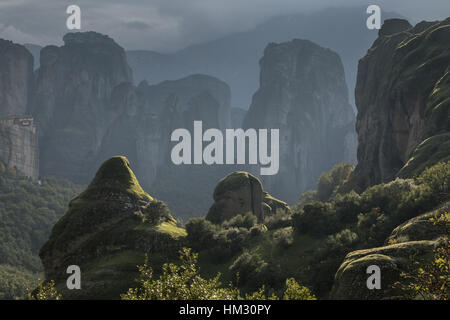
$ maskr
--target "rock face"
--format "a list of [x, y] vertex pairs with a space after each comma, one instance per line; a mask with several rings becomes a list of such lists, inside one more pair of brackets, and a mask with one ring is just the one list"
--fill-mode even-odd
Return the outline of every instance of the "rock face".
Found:
[[124, 50], [109, 37], [93, 32], [85, 33], [69, 33], [64, 36], [64, 43], [63, 47], [49, 46], [42, 49], [40, 59], [40, 67], [37, 72], [37, 87], [32, 112], [38, 125], [41, 149], [40, 157], [41, 169], [41, 174], [45, 176], [55, 176], [67, 178], [75, 182], [87, 183], [89, 179], [90, 168], [94, 165], [102, 139], [108, 127], [122, 111], [122, 106], [109, 101], [114, 88], [123, 82], [132, 82], [131, 70], [126, 61]]
[[33, 89], [33, 58], [29, 51], [23, 46], [11, 42], [6, 40], [0, 39], [0, 116], [15, 115], [22, 115], [27, 114], [29, 102]]
[[259, 179], [247, 172], [238, 171], [232, 173], [220, 180], [215, 189], [213, 197], [215, 202], [211, 207], [206, 218], [214, 223], [219, 223], [228, 220], [237, 215], [244, 215], [249, 212], [253, 213], [261, 222], [267, 215], [275, 214], [278, 209], [286, 212], [290, 212], [290, 208], [286, 203], [274, 198], [267, 193], [263, 191], [262, 183]]
[[38, 157], [39, 157], [37, 136], [33, 118], [25, 115], [29, 112], [30, 102], [33, 92], [34, 85], [33, 70], [33, 57], [25, 47], [6, 40], [0, 39], [0, 166], [2, 170], [5, 170], [32, 178], [37, 180], [39, 173]]
[[[345, 299], [355, 299], [359, 300], [374, 299], [395, 299], [401, 295], [398, 289], [393, 288], [394, 283], [400, 280], [400, 272], [408, 272], [417, 267], [413, 263], [412, 257], [417, 261], [424, 263], [430, 262], [434, 250], [448, 242], [448, 236], [443, 226], [433, 224], [429, 219], [449, 209], [448, 203], [442, 208], [414, 218], [397, 227], [386, 240], [386, 246], [375, 248], [355, 251], [348, 254], [336, 273], [333, 287], [331, 293], [331, 298], [340, 300]], [[366, 270], [371, 265], [376, 265], [380, 267], [381, 275], [381, 290], [369, 290], [366, 283], [368, 276]]]
[[264, 185], [275, 195], [290, 202], [296, 202], [300, 194], [315, 185], [321, 173], [328, 170], [335, 164], [343, 161], [354, 162], [356, 147], [356, 135], [354, 131], [355, 116], [349, 103], [342, 63], [338, 55], [307, 40], [295, 40], [285, 43], [268, 45], [260, 62], [261, 71], [260, 78], [260, 87], [253, 97], [252, 103], [244, 121], [244, 128], [280, 129], [280, 167], [278, 175], [263, 177]]
[[[70, 202], [68, 211], [56, 224], [47, 243], [41, 248], [40, 255], [47, 279], [54, 279], [65, 298], [103, 298], [116, 299], [130, 287], [134, 286], [134, 279], [138, 275], [136, 265], [142, 264], [145, 253], [152, 254], [155, 250], [160, 254], [151, 258], [155, 262], [160, 262], [176, 254], [181, 242], [178, 240], [185, 235], [185, 231], [179, 227], [165, 204], [153, 198], [143, 191], [130, 167], [127, 159], [123, 157], [114, 157], [104, 163], [87, 189]], [[79, 265], [82, 273], [82, 290], [67, 290], [65, 284], [67, 277], [66, 270], [69, 265]]]
[[37, 179], [39, 175], [39, 155], [38, 142], [35, 124], [34, 126], [33, 118], [25, 116], [10, 116], [1, 118], [0, 119], [0, 167], [8, 171], [34, 179]]
[[[450, 126], [449, 118], [450, 66], [450, 19], [440, 22], [422, 22], [413, 27], [404, 19], [387, 20], [379, 32], [379, 37], [359, 63], [357, 85], [355, 90], [358, 113], [356, 126], [358, 134], [358, 165], [355, 171], [356, 184], [361, 191], [371, 185], [391, 180], [408, 161], [412, 152], [426, 139], [441, 134], [448, 133]], [[444, 137], [448, 142], [448, 135], [439, 137], [441, 144]], [[448, 154], [449, 148], [443, 154]]]
[[[136, 166], [136, 171], [145, 189], [150, 190], [161, 199], [171, 204], [171, 208], [180, 216], [190, 216], [206, 212], [210, 204], [209, 199], [203, 196], [209, 194], [214, 187], [218, 179], [225, 174], [223, 166], [182, 165], [178, 166], [172, 164], [171, 157], [171, 149], [176, 142], [170, 142], [171, 134], [176, 128], [186, 128], [193, 134], [193, 120], [202, 120], [203, 129], [212, 128], [225, 129], [229, 123], [229, 115], [230, 89], [226, 84], [218, 79], [203, 75], [194, 75], [182, 79], [164, 82], [154, 86], [150, 86], [144, 81], [136, 87], [126, 82], [116, 87], [113, 92], [112, 100], [115, 104], [123, 106], [123, 111], [112, 124], [104, 137], [97, 159], [98, 164], [110, 157], [116, 155], [126, 155]], [[186, 182], [190, 183], [190, 188], [185, 188]]]
[[246, 110], [239, 108], [231, 108], [230, 112], [231, 126], [233, 128], [242, 128], [243, 123], [245, 116], [247, 112]]

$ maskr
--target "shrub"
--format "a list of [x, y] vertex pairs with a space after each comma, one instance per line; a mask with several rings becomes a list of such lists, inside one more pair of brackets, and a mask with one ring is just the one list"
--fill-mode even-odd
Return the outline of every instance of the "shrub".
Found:
[[283, 300], [317, 300], [313, 294], [312, 294], [308, 288], [302, 286], [298, 283], [296, 281], [294, 278], [290, 278], [286, 280], [286, 289], [283, 296]]
[[336, 230], [337, 226], [336, 216], [333, 214], [332, 205], [329, 203], [318, 202], [314, 202], [305, 205], [302, 209], [293, 214], [292, 218], [292, 222], [294, 229], [297, 233], [302, 233], [309, 234], [313, 236], [318, 237], [329, 234], [331, 234]]
[[268, 264], [262, 259], [260, 255], [256, 253], [252, 253], [245, 251], [237, 258], [229, 268], [230, 271], [236, 276], [234, 281], [236, 285], [247, 285], [251, 287], [256, 287], [262, 285], [262, 281], [261, 276], [268, 268]]
[[55, 283], [52, 279], [52, 281], [46, 282], [40, 281], [39, 287], [37, 290], [37, 292], [33, 294], [31, 293], [28, 294], [28, 299], [31, 300], [58, 300], [62, 299], [62, 295], [58, 293], [55, 287]]
[[291, 246], [293, 242], [292, 228], [287, 228], [281, 229], [274, 232], [273, 236], [275, 244], [280, 247], [285, 249]]
[[287, 227], [292, 226], [292, 218], [291, 214], [285, 211], [281, 210], [277, 210], [277, 212], [273, 215], [267, 216], [264, 220], [264, 225], [266, 225], [267, 229], [270, 230], [278, 229]]
[[450, 161], [439, 163], [432, 167], [425, 170], [417, 179], [418, 183], [426, 185], [430, 187], [431, 191], [436, 197], [438, 201], [446, 201], [450, 200]]
[[217, 231], [217, 227], [209, 221], [203, 218], [192, 218], [186, 223], [187, 240], [190, 246], [195, 249], [200, 250], [211, 245], [211, 244], [214, 239], [214, 235]]
[[211, 251], [212, 256], [218, 261], [223, 261], [242, 251], [250, 236], [250, 230], [243, 228], [231, 228], [229, 229], [223, 229], [217, 232], [214, 236], [214, 246]]
[[318, 200], [322, 201], [326, 201], [330, 199], [335, 192], [337, 192], [338, 188], [344, 184], [347, 180], [354, 169], [354, 165], [347, 163], [341, 163], [334, 166], [329, 172], [321, 174], [317, 186], [317, 196]]
[[257, 221], [257, 219], [255, 215], [254, 215], [250, 212], [249, 212], [244, 215], [237, 215], [229, 220], [224, 222], [222, 225], [225, 228], [234, 228], [232, 227], [239, 228], [244, 228], [249, 229], [255, 225]]

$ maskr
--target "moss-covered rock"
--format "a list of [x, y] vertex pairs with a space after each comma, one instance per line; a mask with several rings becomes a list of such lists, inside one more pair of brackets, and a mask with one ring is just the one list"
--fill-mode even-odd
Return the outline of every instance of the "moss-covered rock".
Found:
[[[130, 167], [127, 159], [123, 157], [113, 157], [104, 163], [87, 189], [70, 202], [68, 211], [54, 226], [50, 238], [40, 251], [40, 256], [45, 269], [46, 278], [54, 280], [65, 298], [116, 298], [134, 284], [133, 280], [138, 276], [136, 266], [144, 261], [145, 254], [149, 254], [154, 264], [173, 259], [181, 246], [185, 233], [184, 229], [178, 227], [166, 204], [153, 198], [143, 191]], [[82, 290], [67, 290], [65, 284], [67, 277], [66, 270], [69, 265], [78, 265], [81, 269]]]
[[214, 202], [209, 211], [206, 218], [212, 222], [217, 224], [230, 219], [239, 214], [243, 215], [250, 212], [256, 216], [260, 222], [263, 220], [265, 215], [274, 213], [278, 210], [290, 211], [289, 207], [286, 203], [271, 196], [263, 190], [262, 182], [250, 173], [243, 171], [235, 171], [219, 181], [214, 191]]
[[[343, 262], [336, 273], [333, 287], [331, 293], [331, 298], [336, 299], [396, 299], [402, 296], [402, 292], [397, 288], [393, 287], [394, 283], [402, 279], [400, 277], [401, 272], [410, 272], [414, 267], [414, 262], [426, 263], [430, 262], [433, 255], [433, 251], [444, 243], [445, 235], [444, 227], [431, 223], [430, 218], [434, 217], [446, 209], [448, 210], [448, 203], [444, 206], [436, 210], [411, 219], [396, 228], [386, 240], [387, 245], [382, 247], [354, 251], [347, 254]], [[381, 276], [381, 289], [368, 289], [366, 283], [369, 276], [366, 269], [371, 265], [375, 265], [380, 268]]]
[[450, 160], [450, 133], [443, 133], [445, 134], [436, 135], [425, 140], [414, 150], [408, 161], [398, 173], [397, 176], [403, 178], [411, 178], [416, 177], [427, 168], [431, 167], [439, 162], [446, 162]]
[[437, 225], [430, 219], [440, 215], [446, 211], [448, 212], [450, 208], [450, 203], [446, 203], [438, 209], [411, 219], [402, 224], [394, 229], [391, 234], [386, 240], [386, 244], [393, 244], [406, 242], [410, 241], [427, 240], [434, 240], [440, 237], [445, 233], [445, 227], [441, 225]]

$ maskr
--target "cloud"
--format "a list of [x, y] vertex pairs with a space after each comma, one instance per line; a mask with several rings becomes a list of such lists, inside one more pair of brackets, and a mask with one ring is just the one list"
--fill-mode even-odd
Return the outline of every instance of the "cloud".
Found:
[[[92, 30], [107, 34], [127, 49], [147, 49], [165, 52], [177, 50], [189, 45], [219, 38], [231, 33], [248, 30], [276, 15], [291, 13], [305, 13], [322, 9], [329, 6], [361, 6], [361, 0], [192, 0], [129, 0], [125, 2], [120, 0], [0, 0], [0, 22], [4, 27], [0, 36], [17, 42], [32, 41], [38, 44], [60, 44], [63, 35], [68, 31], [65, 26], [67, 5], [79, 4], [82, 14], [82, 27], [85, 31]], [[381, 5], [383, 11], [393, 11], [416, 20], [435, 20], [444, 18], [450, 13], [450, 0], [377, 0], [369, 3]]]
[[133, 29], [140, 30], [151, 29], [151, 26], [148, 24], [144, 22], [135, 20], [135, 21], [126, 22], [124, 23], [126, 27]]

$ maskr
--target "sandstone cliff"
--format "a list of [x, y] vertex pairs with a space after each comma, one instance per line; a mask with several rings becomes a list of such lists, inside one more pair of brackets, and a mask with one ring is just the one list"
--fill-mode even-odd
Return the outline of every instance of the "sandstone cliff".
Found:
[[[180, 238], [184, 237], [185, 231], [178, 227], [166, 204], [153, 198], [143, 191], [130, 167], [127, 159], [123, 157], [114, 157], [104, 163], [87, 189], [70, 202], [68, 211], [55, 225], [48, 241], [41, 249], [40, 256], [45, 269], [46, 278], [55, 280], [59, 289], [66, 299], [75, 298], [101, 298], [118, 299], [119, 295], [134, 285], [134, 279], [138, 276], [137, 265], [143, 263], [145, 254], [151, 254], [152, 262], [156, 264], [170, 258], [174, 259], [180, 246]], [[68, 290], [65, 286], [66, 270], [69, 265], [77, 265], [81, 268], [82, 290]]]
[[314, 186], [321, 173], [328, 170], [335, 164], [342, 161], [355, 162], [356, 136], [354, 130], [354, 115], [349, 102], [342, 63], [338, 55], [307, 40], [294, 40], [286, 43], [268, 45], [260, 62], [261, 69], [259, 90], [254, 94], [252, 103], [244, 121], [244, 128], [271, 128], [280, 130], [280, 169], [277, 175], [262, 177], [263, 181], [268, 190], [278, 197], [291, 202], [297, 201], [301, 193]]
[[64, 43], [63, 47], [49, 46], [42, 49], [40, 57], [40, 67], [37, 72], [37, 85], [32, 112], [38, 125], [41, 149], [40, 157], [41, 169], [41, 174], [45, 176], [55, 176], [67, 178], [73, 181], [86, 183], [89, 178], [89, 168], [93, 166], [103, 137], [108, 127], [122, 111], [123, 105], [110, 103], [110, 98], [114, 88], [121, 83], [132, 81], [131, 71], [126, 61], [124, 50], [109, 37], [93, 32], [69, 33], [64, 36]]
[[[449, 132], [450, 126], [449, 118], [450, 62], [450, 19], [439, 22], [422, 22], [413, 27], [405, 20], [393, 19], [387, 20], [379, 32], [379, 37], [359, 63], [357, 84], [355, 92], [358, 112], [357, 120], [358, 144], [358, 162], [353, 179], [357, 189], [362, 190], [371, 185], [391, 180], [411, 158], [413, 151], [415, 158], [420, 157], [424, 161], [429, 157], [434, 158], [426, 166], [432, 165], [448, 156], [449, 152], [449, 136], [444, 134]], [[402, 171], [400, 175], [404, 177], [417, 175], [424, 167], [415, 161], [408, 164], [409, 168]], [[424, 140], [440, 134], [440, 138]]]
[[[203, 128], [216, 128], [223, 129], [228, 126], [229, 113], [230, 89], [225, 83], [216, 78], [203, 75], [194, 75], [178, 80], [168, 81], [150, 87], [146, 82], [142, 82], [136, 87], [127, 82], [116, 87], [113, 91], [111, 100], [114, 104], [111, 108], [116, 109], [115, 105], [122, 106], [123, 111], [110, 126], [102, 142], [97, 158], [97, 164], [114, 155], [125, 155], [135, 164], [136, 172], [139, 176], [143, 186], [161, 199], [170, 203], [172, 209], [180, 216], [189, 216], [196, 215], [206, 212], [210, 204], [208, 195], [214, 187], [218, 179], [230, 171], [223, 166], [179, 165], [173, 165], [170, 157], [171, 149], [176, 143], [170, 141], [171, 133], [178, 128], [187, 128], [192, 134], [193, 120], [199, 120], [203, 122]], [[186, 188], [186, 182], [191, 186]]]
[[10, 41], [0, 39], [0, 116], [11, 115], [23, 115], [27, 113], [31, 95], [33, 88], [33, 58], [29, 51], [24, 46], [16, 44]]

